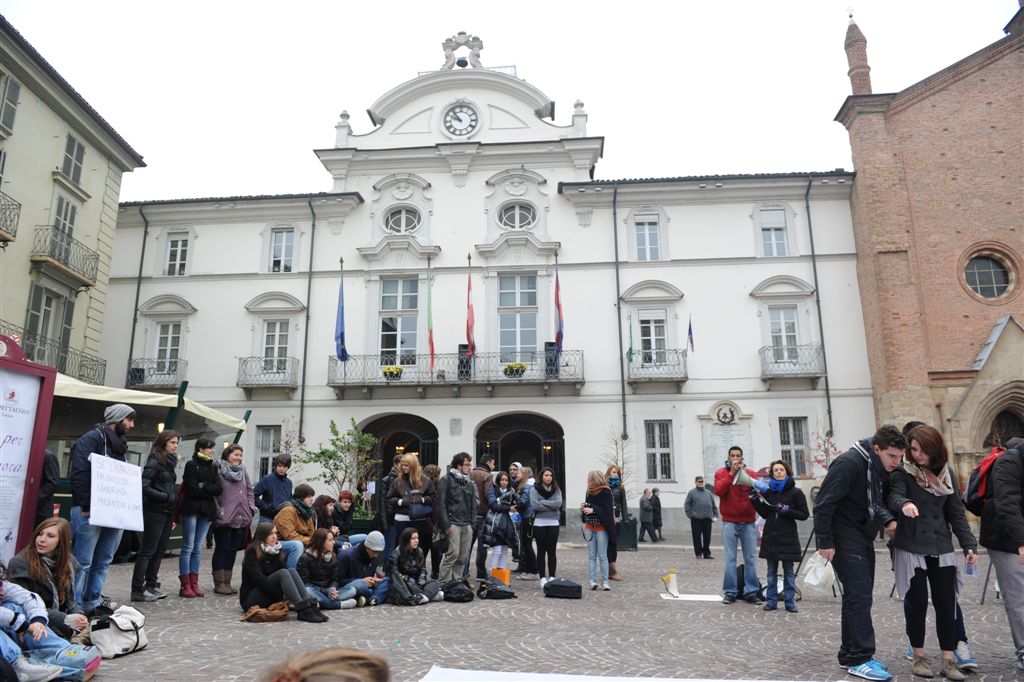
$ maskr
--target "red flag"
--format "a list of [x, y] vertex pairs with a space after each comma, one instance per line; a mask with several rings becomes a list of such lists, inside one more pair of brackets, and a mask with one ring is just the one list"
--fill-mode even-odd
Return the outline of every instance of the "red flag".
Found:
[[467, 276], [468, 280], [467, 289], [467, 312], [466, 333], [467, 343], [469, 350], [467, 357], [472, 357], [475, 352], [474, 329], [475, 318], [474, 313], [474, 309], [472, 301], [472, 285], [471, 272]]

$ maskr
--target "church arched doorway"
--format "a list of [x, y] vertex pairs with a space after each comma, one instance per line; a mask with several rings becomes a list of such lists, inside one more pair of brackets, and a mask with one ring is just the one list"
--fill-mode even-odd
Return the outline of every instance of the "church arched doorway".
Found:
[[514, 462], [530, 467], [536, 476], [544, 466], [552, 468], [559, 486], [564, 493], [566, 489], [565, 469], [564, 433], [560, 424], [545, 416], [529, 413], [512, 413], [491, 418], [480, 425], [476, 433], [476, 457], [488, 452], [496, 456], [498, 470], [506, 470]]
[[438, 464], [438, 430], [430, 421], [416, 415], [405, 413], [398, 413], [370, 419], [360, 429], [375, 436], [378, 440], [377, 450], [380, 456], [382, 476], [390, 470], [392, 459], [397, 454], [418, 453], [421, 465]]

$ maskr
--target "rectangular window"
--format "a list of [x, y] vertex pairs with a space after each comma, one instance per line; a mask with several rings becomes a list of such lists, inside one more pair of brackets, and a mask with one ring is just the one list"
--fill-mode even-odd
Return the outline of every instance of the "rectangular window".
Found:
[[499, 275], [499, 297], [498, 310], [500, 363], [517, 362], [533, 363], [536, 359], [537, 349], [537, 276], [531, 274], [513, 275]]
[[259, 465], [259, 477], [262, 477], [270, 473], [272, 460], [280, 452], [281, 442], [281, 426], [257, 426], [256, 437], [256, 448]]
[[0, 149], [0, 191], [4, 190], [3, 189], [3, 179], [5, 170], [7, 155], [5, 149]]
[[61, 171], [63, 175], [77, 185], [80, 185], [85, 149], [83, 144], [70, 134], [68, 134], [66, 142], [65, 154]]
[[28, 359], [65, 371], [74, 309], [74, 301], [35, 282], [31, 287], [25, 330], [25, 336], [22, 340], [23, 349]]
[[9, 75], [6, 75], [3, 80], [2, 89], [2, 98], [0, 98], [0, 124], [9, 131], [13, 130], [16, 111], [19, 101], [21, 85]]
[[795, 478], [806, 478], [812, 475], [813, 468], [808, 449], [808, 419], [804, 417], [784, 417], [779, 419], [780, 444], [781, 448], [781, 458], [791, 465]]
[[294, 230], [290, 228], [283, 229], [273, 229], [271, 237], [271, 255], [270, 268], [271, 272], [292, 272], [293, 266]]
[[168, 234], [168, 242], [166, 266], [164, 274], [170, 276], [185, 275], [189, 242], [187, 233], [181, 232]]
[[667, 363], [666, 317], [664, 311], [639, 311], [639, 320], [641, 361], [643, 365], [662, 364]]
[[635, 227], [637, 254], [637, 261], [652, 261], [660, 259], [660, 245], [659, 224], [657, 216], [640, 216], [635, 219]]
[[672, 480], [673, 476], [672, 469], [671, 420], [644, 420], [645, 436], [645, 446], [647, 465], [647, 477], [648, 481]]
[[177, 370], [177, 359], [179, 358], [182, 322], [168, 322], [158, 324], [156, 355], [156, 372], [163, 374], [174, 374]]
[[794, 362], [798, 360], [797, 310], [796, 306], [769, 307], [770, 337], [775, 362]]
[[288, 347], [288, 320], [264, 320], [263, 370], [269, 372], [283, 372], [287, 370]]
[[382, 279], [380, 309], [381, 313], [380, 332], [380, 362], [381, 366], [404, 365], [414, 365], [416, 361], [417, 343], [418, 279]]
[[77, 217], [77, 206], [60, 194], [57, 196], [56, 214], [54, 222], [54, 226], [56, 230], [65, 234], [69, 237], [73, 235], [75, 225]]
[[786, 238], [786, 213], [784, 209], [764, 209], [759, 212], [761, 229], [763, 256], [788, 256], [788, 250]]

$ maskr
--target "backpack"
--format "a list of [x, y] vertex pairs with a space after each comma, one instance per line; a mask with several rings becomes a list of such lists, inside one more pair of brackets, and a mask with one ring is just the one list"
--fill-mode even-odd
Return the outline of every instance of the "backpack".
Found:
[[562, 578], [556, 578], [548, 581], [544, 584], [543, 591], [545, 597], [575, 599], [582, 599], [582, 586], [578, 583]]
[[444, 594], [444, 601], [461, 603], [473, 601], [474, 597], [474, 593], [468, 584], [463, 580], [453, 580], [444, 584], [441, 588]]
[[143, 613], [131, 606], [123, 605], [110, 615], [92, 619], [91, 625], [91, 638], [93, 646], [98, 648], [103, 658], [112, 658], [125, 655], [145, 648], [148, 644], [148, 638], [144, 630], [145, 618]]
[[502, 582], [492, 576], [488, 578], [486, 583], [482, 583], [477, 591], [477, 596], [481, 599], [505, 599], [518, 598], [513, 590]]
[[[965, 509], [977, 516], [981, 516], [985, 506], [992, 493], [989, 483], [989, 475], [997, 459], [1007, 451], [994, 447], [989, 455], [985, 456], [982, 460], [972, 471], [964, 490], [962, 498]], [[1020, 451], [1014, 450], [1019, 457]]]
[[[737, 569], [737, 584], [739, 593], [742, 597], [745, 587], [745, 568], [744, 564], [738, 564]], [[761, 600], [765, 600], [766, 585], [758, 578], [758, 591], [757, 595]]]

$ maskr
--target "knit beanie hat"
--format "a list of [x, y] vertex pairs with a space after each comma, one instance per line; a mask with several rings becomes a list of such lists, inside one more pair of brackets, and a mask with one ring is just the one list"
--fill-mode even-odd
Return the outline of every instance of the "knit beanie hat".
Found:
[[132, 408], [124, 404], [115, 404], [107, 407], [104, 413], [104, 423], [107, 424], [117, 423], [128, 417], [134, 418], [136, 413]]

